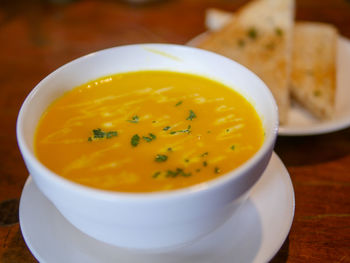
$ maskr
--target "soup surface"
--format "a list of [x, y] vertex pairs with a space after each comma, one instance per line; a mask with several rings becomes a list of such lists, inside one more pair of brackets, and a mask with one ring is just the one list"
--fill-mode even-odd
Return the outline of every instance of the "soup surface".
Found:
[[56, 173], [77, 183], [100, 189], [125, 192], [144, 192], [170, 190], [189, 186], [210, 180], [233, 170], [249, 159], [262, 145], [264, 138], [264, 132], [260, 118], [251, 104], [238, 93], [220, 83], [200, 76], [164, 71], [141, 71], [112, 75], [95, 80], [75, 88], [56, 100], [43, 115], [38, 125], [34, 142], [36, 155], [43, 164]]

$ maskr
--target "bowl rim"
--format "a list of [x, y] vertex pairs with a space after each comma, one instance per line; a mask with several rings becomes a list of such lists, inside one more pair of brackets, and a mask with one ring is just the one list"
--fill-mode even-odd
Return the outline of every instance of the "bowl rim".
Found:
[[[264, 82], [254, 73], [242, 65], [233, 60], [213, 52], [193, 47], [176, 44], [143, 43], [139, 44], [133, 44], [117, 46], [96, 51], [77, 58], [59, 67], [50, 73], [45, 77], [32, 89], [23, 102], [19, 111], [16, 124], [16, 133], [18, 146], [23, 157], [26, 162], [30, 162], [32, 166], [40, 174], [44, 174], [51, 180], [62, 187], [79, 192], [81, 195], [93, 196], [97, 199], [113, 200], [118, 199], [124, 199], [136, 201], [142, 201], [146, 202], [150, 200], [172, 198], [176, 197], [180, 198], [186, 196], [213, 190], [221, 187], [228, 182], [245, 174], [245, 172], [266, 155], [273, 151], [274, 144], [277, 137], [279, 121], [278, 120], [278, 108], [274, 98], [270, 90]], [[211, 53], [211, 56], [215, 56], [234, 64], [241, 71], [245, 71], [259, 82], [261, 87], [265, 88], [265, 93], [267, 98], [272, 105], [272, 115], [271, 132], [270, 136], [266, 137], [258, 151], [252, 157], [235, 169], [211, 180], [197, 184], [173, 190], [149, 192], [121, 192], [109, 190], [105, 190], [91, 187], [80, 184], [65, 178], [54, 172], [49, 169], [37, 159], [28, 146], [22, 132], [25, 111], [30, 105], [32, 98], [34, 98], [40, 88], [53, 78], [58, 72], [67, 68], [76, 63], [81, 63], [86, 59], [93, 56], [97, 56], [105, 52], [110, 52], [116, 49], [128, 47], [164, 47], [185, 49], [202, 52]], [[35, 182], [35, 174], [33, 177]]]

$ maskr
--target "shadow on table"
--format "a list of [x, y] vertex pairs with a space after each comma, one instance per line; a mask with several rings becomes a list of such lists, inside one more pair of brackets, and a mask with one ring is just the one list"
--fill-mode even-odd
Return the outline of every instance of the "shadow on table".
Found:
[[297, 166], [310, 165], [335, 160], [341, 158], [350, 153], [350, 128], [344, 130], [332, 133], [320, 135], [310, 136], [285, 137], [279, 136], [276, 142], [275, 151], [287, 166]]
[[289, 237], [287, 237], [287, 238], [278, 252], [272, 259], [269, 263], [283, 263], [287, 262], [289, 250]]

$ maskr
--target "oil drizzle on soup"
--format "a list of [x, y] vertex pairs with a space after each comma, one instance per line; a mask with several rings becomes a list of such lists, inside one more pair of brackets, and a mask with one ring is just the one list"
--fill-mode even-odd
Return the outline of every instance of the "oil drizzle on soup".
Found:
[[222, 84], [201, 76], [164, 71], [141, 71], [112, 75], [95, 80], [75, 88], [56, 100], [43, 115], [38, 125], [34, 142], [36, 155], [43, 164], [56, 173], [77, 183], [100, 189], [125, 192], [146, 192], [170, 190], [190, 186], [216, 178], [238, 167], [250, 158], [260, 147], [264, 139], [264, 133], [261, 121], [252, 105], [238, 93]]

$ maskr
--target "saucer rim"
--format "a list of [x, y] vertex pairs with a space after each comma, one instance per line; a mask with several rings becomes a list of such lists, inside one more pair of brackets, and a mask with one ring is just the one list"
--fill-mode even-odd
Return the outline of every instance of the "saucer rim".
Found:
[[[284, 218], [284, 221], [287, 220], [283, 227], [283, 233], [279, 233], [279, 239], [274, 241], [275, 244], [273, 249], [270, 249], [269, 253], [268, 253], [260, 248], [257, 252], [255, 256], [254, 262], [260, 262], [260, 259], [263, 258], [263, 262], [267, 262], [271, 260], [277, 253], [280, 249], [287, 238], [291, 229], [294, 217], [295, 211], [295, 195], [293, 185], [288, 171], [282, 161], [277, 154], [273, 152], [267, 168], [273, 164], [278, 171], [278, 175], [284, 182], [285, 188], [289, 191], [288, 195], [291, 202], [288, 205], [289, 209], [289, 218]], [[25, 183], [21, 197], [20, 201], [19, 214], [20, 228], [25, 242], [30, 251], [37, 260], [43, 263], [48, 261], [41, 257], [41, 253], [33, 246], [24, 225], [23, 204], [23, 199], [27, 196], [25, 196], [24, 192], [29, 186], [31, 184], [35, 183], [30, 175], [29, 175]], [[249, 194], [248, 198], [254, 198], [254, 190], [259, 184], [260, 181], [258, 181]], [[53, 205], [51, 209], [56, 209]], [[46, 196], [42, 195], [43, 199]], [[46, 213], [48, 216], [49, 212]], [[264, 239], [262, 239], [263, 244]]]

